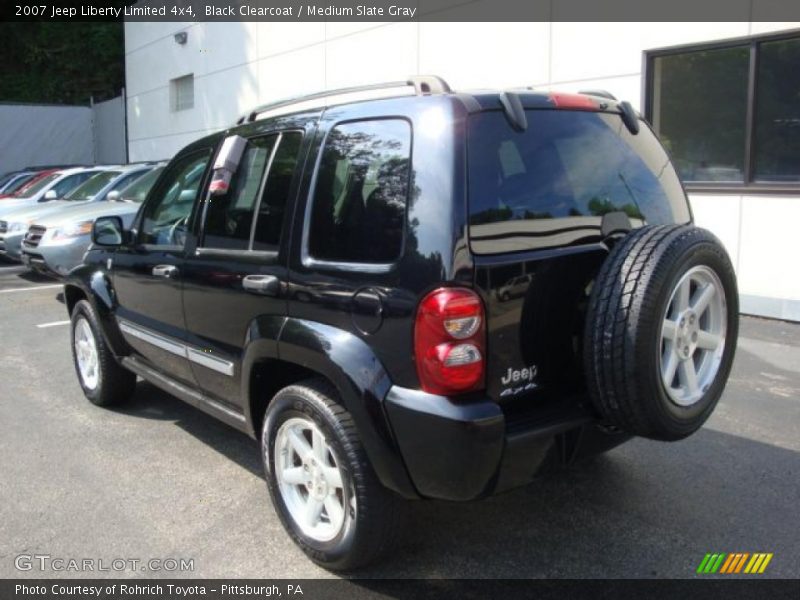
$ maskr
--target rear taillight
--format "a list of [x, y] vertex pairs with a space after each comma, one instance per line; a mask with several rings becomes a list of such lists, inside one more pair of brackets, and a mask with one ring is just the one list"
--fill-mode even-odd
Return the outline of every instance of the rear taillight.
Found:
[[559, 92], [549, 92], [549, 98], [556, 108], [564, 109], [597, 111], [601, 109], [600, 103], [596, 100], [585, 95]]
[[414, 342], [416, 366], [422, 389], [426, 392], [443, 395], [455, 394], [484, 388], [485, 370], [485, 322], [483, 304], [479, 296], [471, 290], [464, 288], [440, 288], [428, 294], [420, 303], [416, 317]]

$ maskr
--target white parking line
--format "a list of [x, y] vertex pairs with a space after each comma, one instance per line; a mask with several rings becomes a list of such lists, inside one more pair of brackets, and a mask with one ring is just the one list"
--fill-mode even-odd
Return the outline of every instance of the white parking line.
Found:
[[41, 324], [37, 324], [36, 327], [39, 328], [46, 328], [58, 326], [67, 325], [72, 321], [66, 320], [62, 321], [60, 321]]
[[47, 285], [37, 286], [22, 288], [16, 288], [0, 290], [0, 294], [7, 293], [21, 292], [60, 288], [64, 286], [61, 284], [54, 284], [52, 285]]

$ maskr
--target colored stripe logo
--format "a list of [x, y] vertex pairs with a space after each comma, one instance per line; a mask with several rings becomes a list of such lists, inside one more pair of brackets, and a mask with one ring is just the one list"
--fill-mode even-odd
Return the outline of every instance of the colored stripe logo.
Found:
[[765, 570], [773, 557], [773, 553], [707, 553], [704, 557], [697, 569], [697, 574], [762, 574]]

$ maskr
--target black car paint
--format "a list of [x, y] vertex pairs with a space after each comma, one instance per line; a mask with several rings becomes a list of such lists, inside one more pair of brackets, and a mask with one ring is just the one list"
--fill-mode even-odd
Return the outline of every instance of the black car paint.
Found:
[[[117, 250], [94, 247], [67, 281], [67, 306], [82, 295], [89, 298], [100, 314], [105, 337], [118, 357], [135, 357], [242, 418], [224, 420], [257, 438], [260, 428], [258, 404], [268, 399], [254, 397], [254, 374], [266, 364], [294, 365], [330, 380], [355, 421], [371, 463], [383, 484], [404, 496], [470, 500], [529, 481], [546, 461], [569, 462], [582, 454], [618, 444], [628, 436], [601, 429], [587, 405], [575, 338], [580, 335], [586, 291], [609, 249], [603, 240], [508, 255], [472, 255], [467, 238], [467, 200], [465, 122], [471, 112], [498, 109], [497, 94], [457, 95], [375, 100], [259, 121], [204, 138], [184, 149], [176, 158], [204, 148], [217, 148], [226, 135], [254, 136], [289, 129], [305, 131], [300, 172], [295, 177], [278, 253], [217, 252], [198, 249], [208, 172], [192, 213], [185, 246], [153, 253], [132, 243]], [[330, 127], [346, 120], [401, 117], [413, 123], [412, 169], [404, 248], [400, 260], [386, 265], [343, 265], [316, 261], [306, 254], [307, 217], [317, 158]], [[451, 399], [420, 392], [411, 345], [416, 305], [427, 292], [442, 285], [474, 286], [484, 300], [488, 322], [489, 352], [487, 390]], [[176, 356], [142, 348], [119, 331], [116, 316], [134, 318], [187, 345], [233, 363], [234, 376], [227, 378]], [[540, 374], [534, 386], [510, 397], [502, 396], [500, 380], [506, 369], [536, 364]], [[501, 302], [497, 290], [508, 280], [492, 276], [510, 266], [532, 276], [527, 294]], [[241, 281], [246, 274], [273, 274], [282, 281], [275, 297], [255, 296], [242, 290]], [[180, 277], [150, 285], [147, 269], [164, 262], [177, 266]], [[552, 108], [544, 94], [522, 95], [524, 108]], [[116, 288], [128, 286], [121, 307]], [[431, 114], [446, 125], [434, 131]]]

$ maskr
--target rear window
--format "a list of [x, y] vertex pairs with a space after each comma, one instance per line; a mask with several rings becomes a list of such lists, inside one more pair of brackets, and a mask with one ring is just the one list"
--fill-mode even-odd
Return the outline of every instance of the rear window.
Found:
[[595, 241], [599, 240], [601, 219], [607, 212], [625, 212], [634, 226], [688, 221], [690, 217], [682, 187], [665, 151], [647, 127], [642, 127], [638, 135], [631, 135], [618, 114], [556, 110], [528, 110], [528, 129], [522, 133], [512, 129], [502, 111], [484, 112], [471, 117], [468, 134], [470, 241], [475, 253], [501, 253]]

